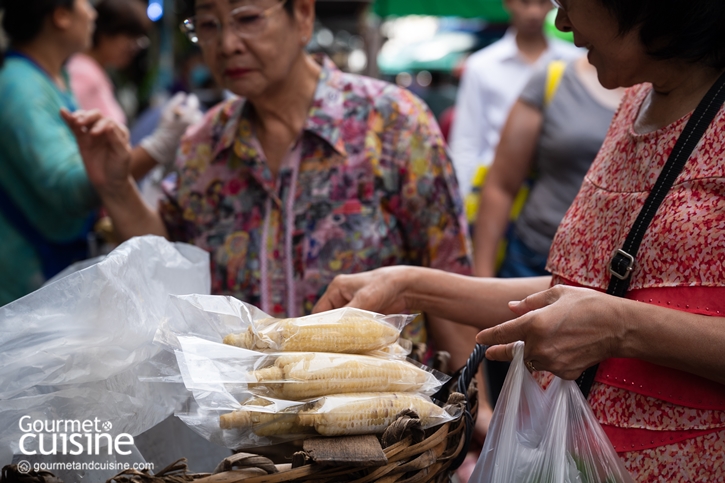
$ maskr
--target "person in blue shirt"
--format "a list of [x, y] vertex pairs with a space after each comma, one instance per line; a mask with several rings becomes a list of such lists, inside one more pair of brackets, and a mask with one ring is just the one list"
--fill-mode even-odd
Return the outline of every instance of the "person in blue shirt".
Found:
[[61, 108], [75, 110], [76, 104], [69, 88], [63, 65], [72, 54], [85, 50], [90, 46], [96, 14], [88, 0], [24, 0], [4, 3], [3, 26], [10, 40], [10, 49], [5, 53], [0, 75], [0, 231], [2, 246], [0, 253], [0, 306], [10, 302], [38, 288], [48, 279], [74, 261], [87, 257], [87, 236], [94, 221], [94, 213], [100, 202], [87, 177], [74, 135], [60, 116]]

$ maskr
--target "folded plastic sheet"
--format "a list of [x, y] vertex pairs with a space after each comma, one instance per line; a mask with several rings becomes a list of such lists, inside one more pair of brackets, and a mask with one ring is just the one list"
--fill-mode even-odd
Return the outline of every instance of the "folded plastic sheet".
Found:
[[135, 436], [149, 429], [173, 413], [188, 395], [182, 384], [150, 382], [153, 378], [160, 378], [174, 356], [152, 343], [162, 318], [169, 294], [208, 294], [211, 288], [208, 253], [189, 245], [171, 243], [160, 237], [147, 236], [132, 239], [120, 246], [101, 261], [54, 281], [25, 297], [0, 308], [0, 457], [8, 463], [10, 455], [19, 453], [19, 440], [23, 434], [18, 421], [25, 415], [29, 421], [76, 420], [98, 420], [111, 423], [108, 433], [114, 436], [124, 432]]

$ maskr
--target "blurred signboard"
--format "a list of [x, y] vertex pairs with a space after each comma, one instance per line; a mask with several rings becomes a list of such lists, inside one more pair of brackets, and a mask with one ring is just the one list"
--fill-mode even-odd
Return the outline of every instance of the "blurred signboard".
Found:
[[469, 18], [480, 18], [492, 23], [502, 23], [507, 22], [509, 17], [503, 6], [503, 0], [376, 0], [374, 4], [374, 12], [381, 17], [415, 15], [450, 16]]

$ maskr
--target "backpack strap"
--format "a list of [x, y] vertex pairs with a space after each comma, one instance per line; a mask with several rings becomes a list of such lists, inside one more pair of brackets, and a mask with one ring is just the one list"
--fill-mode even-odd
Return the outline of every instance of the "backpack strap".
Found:
[[554, 60], [549, 63], [547, 67], [547, 71], [544, 96], [544, 102], [543, 107], [546, 108], [550, 105], [557, 91], [562, 79], [567, 63], [562, 60]]

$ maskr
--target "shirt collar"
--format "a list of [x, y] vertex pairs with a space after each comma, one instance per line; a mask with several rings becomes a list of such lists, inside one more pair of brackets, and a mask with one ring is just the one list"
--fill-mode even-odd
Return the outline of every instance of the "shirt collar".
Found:
[[506, 31], [504, 35], [501, 40], [503, 49], [501, 51], [501, 56], [503, 60], [514, 60], [520, 57], [518, 46], [516, 42], [516, 29], [513, 27], [509, 27]]
[[[509, 27], [505, 33], [501, 40], [504, 48], [501, 51], [501, 56], [502, 60], [519, 60], [527, 63], [520, 52], [516, 40], [516, 36], [517, 30], [513, 27]], [[551, 49], [552, 43], [551, 39], [545, 35], [545, 39], [547, 43], [547, 46], [540, 58], [546, 58]]]
[[[342, 73], [327, 56], [316, 56], [315, 60], [321, 65], [321, 73], [308, 116], [303, 129], [316, 135], [327, 142], [341, 155], [346, 156], [345, 144], [342, 135], [341, 125], [344, 119], [344, 100], [341, 77]], [[215, 124], [221, 126], [219, 140], [214, 155], [218, 155], [222, 151], [231, 147], [238, 138], [243, 144], [251, 146], [251, 138], [252, 134], [248, 120], [249, 107], [244, 98], [235, 98], [222, 106]]]
[[328, 57], [322, 55], [314, 58], [322, 67], [320, 78], [304, 129], [318, 136], [329, 143], [339, 154], [346, 156], [345, 144], [342, 135], [341, 125], [345, 118], [342, 72], [336, 66]]

